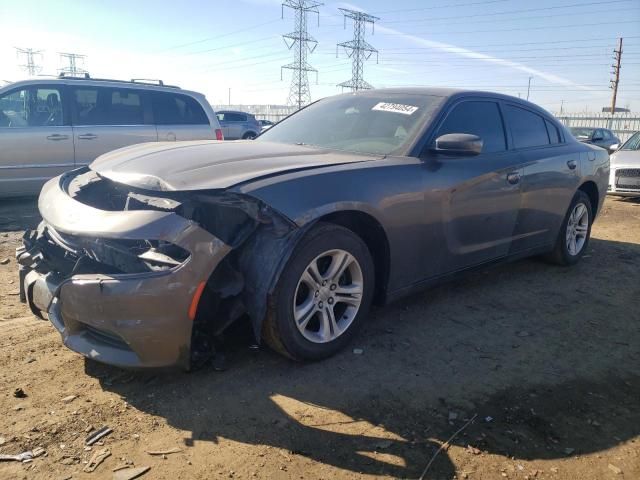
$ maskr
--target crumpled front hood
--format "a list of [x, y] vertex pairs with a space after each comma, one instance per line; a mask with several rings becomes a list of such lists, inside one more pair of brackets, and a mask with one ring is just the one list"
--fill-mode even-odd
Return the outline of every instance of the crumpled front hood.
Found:
[[615, 167], [624, 166], [631, 167], [640, 168], [640, 151], [628, 150], [620, 150], [612, 154], [610, 158], [610, 164]]
[[340, 164], [367, 161], [378, 157], [347, 153], [343, 153], [311, 147], [258, 141], [242, 141], [222, 142], [208, 140], [204, 141], [174, 142], [158, 142], [139, 144], [112, 151], [97, 158], [89, 167], [100, 175], [117, 182], [148, 190], [165, 191], [210, 189], [224, 189], [247, 181], [274, 174], [297, 170], [323, 167]]

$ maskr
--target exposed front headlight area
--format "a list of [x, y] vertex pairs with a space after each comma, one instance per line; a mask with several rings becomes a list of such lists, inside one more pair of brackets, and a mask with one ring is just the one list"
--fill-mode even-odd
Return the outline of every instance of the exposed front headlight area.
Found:
[[[20, 270], [22, 296], [36, 315], [48, 318], [61, 334], [64, 344], [73, 350], [99, 361], [128, 367], [181, 365], [188, 366], [193, 320], [190, 315], [199, 285], [206, 281], [232, 248], [193, 221], [168, 210], [148, 209], [131, 210], [101, 209], [87, 201], [81, 201], [67, 187], [83, 173], [71, 173], [47, 183], [40, 196], [39, 205], [43, 220], [37, 230], [25, 233], [22, 247], [16, 252]], [[97, 203], [110, 197], [97, 195], [92, 197]]]

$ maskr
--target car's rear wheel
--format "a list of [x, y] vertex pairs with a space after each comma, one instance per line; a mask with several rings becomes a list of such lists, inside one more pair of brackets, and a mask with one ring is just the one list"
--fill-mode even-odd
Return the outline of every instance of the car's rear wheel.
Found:
[[579, 190], [576, 193], [567, 212], [563, 222], [553, 251], [549, 257], [553, 262], [562, 265], [572, 265], [578, 262], [586, 250], [588, 245], [593, 219], [591, 202], [588, 196], [584, 192]]
[[252, 140], [256, 138], [257, 137], [256, 133], [252, 132], [246, 132], [242, 138], [246, 140]]
[[374, 269], [370, 253], [362, 240], [348, 229], [335, 225], [321, 223], [312, 229], [299, 243], [281, 274], [269, 308], [264, 328], [264, 340], [275, 350], [295, 360], [315, 360], [331, 356], [349, 343], [368, 313], [373, 293]]

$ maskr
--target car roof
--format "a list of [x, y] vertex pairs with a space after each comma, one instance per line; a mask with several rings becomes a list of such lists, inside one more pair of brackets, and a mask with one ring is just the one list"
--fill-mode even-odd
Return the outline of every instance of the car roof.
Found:
[[92, 86], [104, 86], [118, 88], [125, 88], [138, 89], [180, 93], [196, 96], [203, 96], [198, 92], [188, 90], [184, 90], [176, 86], [164, 85], [149, 83], [141, 81], [128, 81], [109, 79], [70, 77], [63, 78], [57, 77], [42, 77], [17, 81], [3, 86], [0, 91], [11, 89], [18, 87], [26, 87], [36, 85], [50, 85], [54, 84]]

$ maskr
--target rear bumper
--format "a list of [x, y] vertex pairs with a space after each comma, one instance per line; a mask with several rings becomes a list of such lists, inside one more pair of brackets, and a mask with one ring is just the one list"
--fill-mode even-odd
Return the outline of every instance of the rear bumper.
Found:
[[61, 179], [54, 179], [44, 186], [40, 199], [40, 209], [44, 219], [38, 230], [37, 239], [46, 236], [48, 230], [64, 233], [68, 238], [100, 240], [104, 238], [154, 240], [170, 242], [188, 251], [190, 256], [179, 265], [165, 270], [140, 273], [109, 274], [101, 272], [98, 263], [94, 273], [53, 270], [47, 258], [58, 246], [52, 243], [29, 241], [27, 234], [24, 246], [17, 251], [21, 281], [21, 297], [36, 315], [48, 318], [61, 335], [63, 343], [72, 350], [94, 360], [124, 367], [162, 367], [176, 365], [189, 368], [191, 339], [193, 323], [189, 316], [189, 308], [200, 283], [205, 282], [231, 248], [192, 222], [172, 213], [155, 211], [103, 211], [77, 202], [63, 191]]

